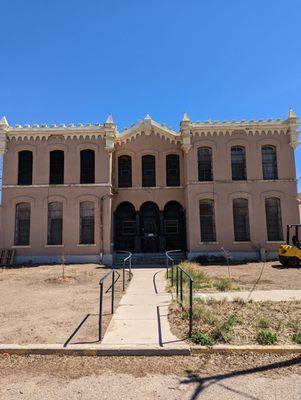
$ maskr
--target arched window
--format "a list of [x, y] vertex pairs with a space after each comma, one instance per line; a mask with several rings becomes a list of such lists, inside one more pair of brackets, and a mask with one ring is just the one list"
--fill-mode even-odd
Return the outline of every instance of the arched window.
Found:
[[234, 233], [235, 241], [249, 241], [250, 239], [249, 219], [248, 200], [243, 198], [238, 198], [240, 199], [234, 199], [233, 202], [233, 213], [234, 229]]
[[94, 212], [94, 202], [87, 201], [85, 202], [81, 202], [80, 205], [80, 244], [94, 244], [95, 219]]
[[271, 145], [264, 145], [266, 146], [262, 146], [262, 161], [263, 179], [268, 180], [274, 180], [278, 179], [277, 157], [276, 147]]
[[64, 184], [64, 151], [59, 150], [55, 150], [50, 152], [50, 156], [49, 177], [49, 184]]
[[231, 149], [231, 154], [232, 176], [232, 180], [246, 180], [247, 178], [246, 163], [246, 155], [245, 148], [243, 147], [237, 146], [233, 146]]
[[170, 154], [166, 156], [166, 185], [169, 186], [180, 186], [180, 160], [179, 155], [175, 154]]
[[131, 187], [132, 185], [132, 161], [131, 156], [125, 155], [121, 155], [123, 156], [118, 157], [118, 186], [121, 187]]
[[18, 154], [18, 185], [32, 185], [33, 162], [33, 155], [31, 151], [25, 150], [24, 151], [20, 151]]
[[200, 147], [198, 150], [198, 180], [201, 181], [211, 181], [213, 180], [212, 159], [212, 149], [208, 147]]
[[136, 212], [135, 208], [131, 203], [127, 202], [122, 202], [117, 208], [114, 214], [114, 249], [117, 250], [134, 251], [135, 247], [135, 237], [137, 234]]
[[204, 242], [215, 242], [216, 240], [215, 218], [214, 213], [214, 201], [210, 199], [205, 199], [200, 201], [199, 207], [200, 211], [200, 221], [201, 237], [201, 241]]
[[14, 244], [17, 245], [29, 245], [30, 241], [30, 216], [31, 208], [30, 203], [28, 203], [22, 202], [24, 203], [20, 203], [16, 204], [15, 213], [15, 229]]
[[156, 185], [156, 175], [155, 160], [155, 156], [151, 155], [146, 155], [142, 156], [142, 186], [145, 187], [155, 187]]
[[95, 153], [93, 150], [87, 149], [86, 150], [82, 150], [80, 153], [80, 183], [83, 184], [95, 183]]
[[50, 245], [61, 245], [62, 243], [63, 216], [63, 204], [60, 202], [52, 202], [48, 204], [48, 235], [47, 244]]
[[281, 206], [280, 199], [275, 197], [267, 198], [265, 200], [266, 217], [267, 233], [268, 241], [282, 241], [283, 239], [282, 217], [281, 214]]

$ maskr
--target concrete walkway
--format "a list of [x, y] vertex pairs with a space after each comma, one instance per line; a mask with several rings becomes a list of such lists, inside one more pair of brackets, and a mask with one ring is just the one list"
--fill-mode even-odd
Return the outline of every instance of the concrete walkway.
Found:
[[248, 300], [257, 301], [255, 302], [262, 301], [286, 301], [301, 300], [301, 290], [266, 290], [264, 291], [252, 291], [251, 296], [249, 291], [220, 292], [218, 293], [195, 293], [195, 297], [201, 298], [205, 300], [211, 299], [218, 300], [226, 299], [228, 301], [232, 301], [238, 299], [244, 300], [244, 301]]
[[168, 309], [171, 299], [171, 295], [165, 291], [166, 281], [164, 268], [148, 268], [146, 269], [137, 269], [133, 270], [133, 277], [126, 292], [114, 314], [102, 341], [102, 345], [120, 346], [128, 346], [132, 345], [141, 346], [158, 346], [162, 348], [179, 347], [188, 348], [187, 344], [175, 337], [171, 332], [167, 317], [168, 313]]

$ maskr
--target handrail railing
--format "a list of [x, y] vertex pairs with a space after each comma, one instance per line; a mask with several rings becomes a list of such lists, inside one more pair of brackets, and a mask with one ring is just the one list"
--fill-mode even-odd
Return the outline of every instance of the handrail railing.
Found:
[[132, 253], [128, 251], [117, 251], [116, 254], [128, 254], [128, 256], [123, 259], [123, 292], [125, 289], [125, 278], [126, 264], [128, 261], [128, 265], [129, 279], [130, 281], [132, 278], [132, 271], [131, 273], [132, 265]]
[[173, 268], [175, 264], [175, 260], [172, 258], [170, 254], [174, 253], [178, 253], [182, 251], [180, 250], [170, 250], [165, 252], [166, 258], [166, 262], [167, 278], [169, 278], [169, 267], [171, 262], [171, 273], [172, 287], [173, 285]]

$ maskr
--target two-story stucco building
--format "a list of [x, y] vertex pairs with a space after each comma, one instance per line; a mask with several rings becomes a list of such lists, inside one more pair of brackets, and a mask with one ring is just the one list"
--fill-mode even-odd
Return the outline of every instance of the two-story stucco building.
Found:
[[1, 213], [0, 248], [16, 248], [16, 262], [47, 262], [65, 260], [72, 262], [102, 261], [111, 265], [114, 250], [127, 250], [138, 253], [159, 253], [171, 249], [182, 249], [191, 258], [201, 254], [219, 254], [222, 246], [238, 258], [256, 258], [265, 251], [272, 257], [283, 238], [286, 224], [299, 222], [294, 150], [298, 143], [298, 117], [291, 110], [285, 120], [216, 121], [192, 122], [185, 113], [178, 132], [147, 117], [119, 133], [111, 115], [104, 124], [10, 126], [4, 117], [0, 123], [0, 148], [3, 155], [3, 184]]

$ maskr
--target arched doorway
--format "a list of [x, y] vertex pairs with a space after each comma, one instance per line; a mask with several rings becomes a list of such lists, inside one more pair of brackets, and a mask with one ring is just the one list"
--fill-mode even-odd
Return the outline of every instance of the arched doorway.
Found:
[[176, 201], [170, 201], [165, 205], [164, 210], [164, 233], [166, 250], [186, 250], [186, 240], [185, 217], [185, 211], [181, 204]]
[[155, 252], [159, 252], [159, 245], [160, 223], [160, 212], [158, 207], [155, 203], [151, 202], [146, 202], [141, 205], [140, 211], [140, 226], [141, 248], [142, 252], [148, 253]]
[[115, 212], [114, 219], [114, 250], [122, 250], [129, 251], [133, 252], [135, 248], [136, 224], [136, 211], [134, 206], [129, 202], [122, 202], [117, 208]]

